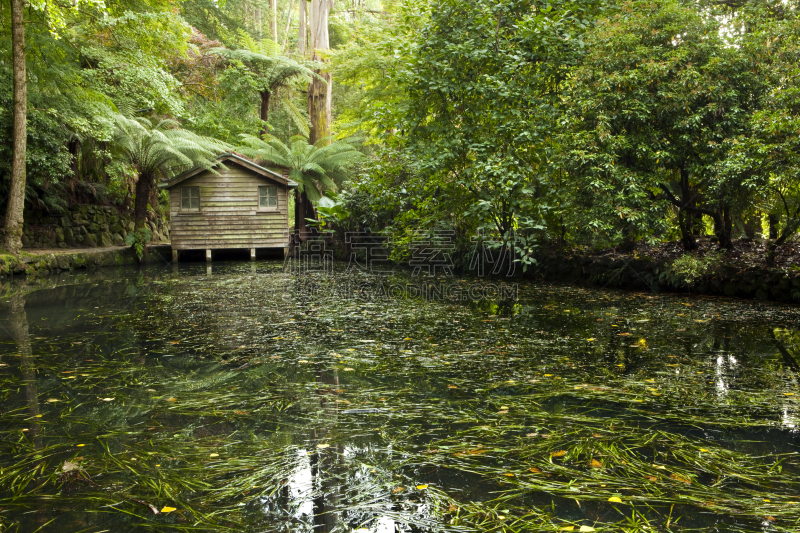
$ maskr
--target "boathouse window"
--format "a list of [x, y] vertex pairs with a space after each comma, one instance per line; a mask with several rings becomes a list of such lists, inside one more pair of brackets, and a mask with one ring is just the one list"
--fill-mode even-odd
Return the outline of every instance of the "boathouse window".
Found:
[[185, 211], [199, 211], [200, 207], [200, 198], [199, 187], [181, 187], [181, 209]]
[[277, 192], [277, 186], [258, 186], [259, 194], [259, 209], [277, 209], [278, 205]]

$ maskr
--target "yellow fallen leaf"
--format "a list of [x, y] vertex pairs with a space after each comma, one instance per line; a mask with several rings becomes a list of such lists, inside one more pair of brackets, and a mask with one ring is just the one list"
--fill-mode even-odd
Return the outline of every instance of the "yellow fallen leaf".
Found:
[[83, 447], [86, 445], [84, 444], [78, 444], [75, 446], [79, 447]]
[[587, 533], [596, 531], [595, 528], [594, 528], [590, 526], [582, 525], [579, 530], [581, 532]]
[[403, 339], [405, 340], [413, 340], [411, 338], [407, 337], [405, 338]]
[[793, 396], [796, 394], [794, 393], [784, 393], [784, 395], [789, 396]]
[[513, 477], [516, 475], [512, 473], [504, 473], [501, 475], [508, 477]]
[[213, 453], [209, 454], [209, 457], [219, 457], [219, 454], [217, 453]]
[[700, 448], [699, 451], [704, 452], [708, 452], [709, 450], [704, 448]]
[[597, 339], [593, 338], [588, 338], [587, 341], [594, 341]]
[[544, 377], [551, 377], [554, 375], [550, 374], [544, 374]]
[[40, 418], [44, 415], [39, 414], [34, 416], [37, 418]]
[[169, 398], [165, 401], [172, 402], [176, 402], [177, 400], [176, 398], [172, 397], [173, 398]]
[[762, 499], [763, 502], [770, 503], [770, 500], [768, 499]]
[[161, 509], [161, 513], [162, 513], [166, 514], [176, 510], [176, 508], [167, 506], [165, 506], [165, 507]]
[[531, 467], [529, 470], [530, 472], [535, 473], [540, 473], [543, 472], [539, 469], [535, 467]]
[[448, 385], [448, 388], [451, 389], [457, 389], [457, 386], [452, 385]]
[[670, 475], [670, 478], [676, 481], [687, 484], [691, 484], [692, 483], [691, 479], [685, 476], [675, 473], [674, 473]]
[[565, 456], [567, 452], [564, 450], [557, 450], [559, 451], [550, 452], [550, 456], [553, 457], [561, 457]]
[[299, 361], [298, 362], [298, 363], [303, 364], [309, 363], [309, 361], [307, 360], [301, 360]]
[[116, 398], [112, 397], [108, 397], [110, 398], [103, 398], [100, 400], [107, 402], [113, 401]]
[[344, 368], [344, 371], [354, 371], [354, 368], [346, 367], [348, 368]]
[[427, 488], [429, 486], [426, 484], [416, 485], [416, 489], [421, 490], [423, 490]]
[[319, 449], [324, 449], [329, 447], [330, 445], [326, 443], [322, 443], [315, 446]]
[[566, 527], [562, 527], [558, 530], [563, 531], [572, 531], [574, 530], [574, 526], [564, 526]]
[[590, 463], [590, 466], [594, 468], [602, 468], [602, 463], [599, 461], [595, 459], [592, 459]]
[[608, 499], [609, 502], [622, 503], [622, 501], [619, 497], [613, 496], [609, 498]]
[[392, 490], [393, 495], [394, 494], [397, 494], [404, 491], [405, 490], [404, 487], [400, 486], [399, 486]]

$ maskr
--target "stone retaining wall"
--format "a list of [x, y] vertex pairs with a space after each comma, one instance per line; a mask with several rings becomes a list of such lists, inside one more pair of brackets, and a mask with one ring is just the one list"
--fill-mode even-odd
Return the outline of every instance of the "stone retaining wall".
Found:
[[[74, 247], [87, 248], [118, 246], [124, 245], [125, 236], [135, 227], [132, 218], [122, 215], [114, 207], [87, 205], [72, 205], [68, 211], [58, 215], [51, 214], [41, 211], [26, 210], [24, 229], [22, 239], [23, 247], [30, 249], [53, 248], [70, 248]], [[152, 232], [152, 242], [169, 241], [169, 223], [161, 217], [156, 217], [151, 214], [153, 222], [147, 222]]]
[[[139, 264], [131, 247], [122, 246], [99, 250], [86, 250], [61, 251], [54, 253], [38, 253], [34, 254], [22, 252], [19, 257], [7, 254], [0, 254], [0, 277], [12, 275], [30, 275], [86, 268], [131, 265]], [[147, 263], [167, 263], [171, 261], [171, 246], [167, 245], [148, 246]]]

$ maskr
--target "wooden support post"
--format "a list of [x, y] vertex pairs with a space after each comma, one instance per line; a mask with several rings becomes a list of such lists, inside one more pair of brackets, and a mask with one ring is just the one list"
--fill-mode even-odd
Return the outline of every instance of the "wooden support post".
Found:
[[256, 248], [251, 248], [250, 251], [250, 258], [251, 260], [255, 260], [256, 258]]
[[179, 259], [178, 258], [178, 251], [177, 249], [173, 249], [172, 252], [172, 259], [173, 263], [177, 263]]
[[210, 261], [209, 262], [212, 260], [211, 249], [207, 249], [206, 252], [206, 261]]

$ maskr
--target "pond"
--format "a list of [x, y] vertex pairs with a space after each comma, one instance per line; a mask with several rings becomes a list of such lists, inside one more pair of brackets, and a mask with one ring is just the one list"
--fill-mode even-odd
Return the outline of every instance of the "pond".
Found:
[[383, 277], [345, 270], [297, 273], [275, 260], [170, 266], [64, 274], [38, 281], [4, 282], [0, 358], [1, 429], [0, 484], [0, 532], [233, 531], [237, 532], [640, 531], [798, 531], [800, 527], [799, 387], [800, 317], [799, 308], [762, 302], [624, 292], [525, 282], [441, 276], [430, 278], [399, 272]]

